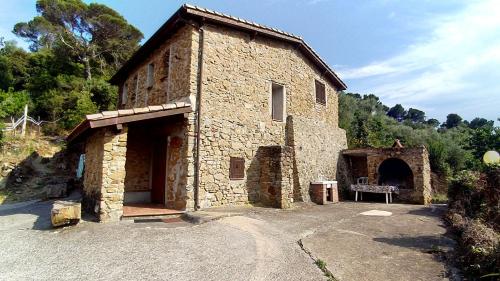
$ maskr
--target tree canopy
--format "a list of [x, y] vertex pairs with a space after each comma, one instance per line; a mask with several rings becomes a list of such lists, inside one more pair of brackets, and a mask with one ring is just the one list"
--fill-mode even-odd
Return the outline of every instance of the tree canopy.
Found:
[[95, 3], [86, 4], [80, 0], [37, 0], [36, 8], [39, 15], [28, 22], [21, 22], [16, 24], [13, 31], [15, 34], [31, 43], [30, 47], [33, 52], [44, 48], [58, 50], [58, 54], [67, 56], [72, 61], [84, 64], [84, 78], [91, 79], [93, 71], [105, 75], [107, 69], [115, 70], [136, 50], [143, 35], [138, 29], [128, 23], [122, 16], [112, 9], [104, 5]]
[[449, 129], [452, 128], [459, 126], [462, 122], [462, 117], [457, 114], [453, 113], [451, 113], [447, 115], [445, 123], [443, 124], [444, 126], [445, 127]]
[[405, 115], [406, 115], [406, 111], [402, 105], [401, 104], [397, 104], [393, 107], [388, 110], [387, 115], [394, 118], [398, 120], [402, 120]]
[[29, 21], [16, 24], [13, 29], [14, 33], [30, 43], [30, 53], [18, 47], [14, 41], [0, 40], [0, 92], [1, 116], [15, 116], [20, 114], [25, 103], [29, 104], [30, 115], [49, 121], [57, 121], [57, 130], [71, 128], [82, 120], [84, 115], [98, 111], [116, 109], [117, 88], [106, 81], [139, 47], [139, 43], [143, 36], [139, 30], [130, 24], [118, 13], [105, 5], [93, 3], [87, 4], [80, 0], [37, 0], [36, 5], [38, 15]]

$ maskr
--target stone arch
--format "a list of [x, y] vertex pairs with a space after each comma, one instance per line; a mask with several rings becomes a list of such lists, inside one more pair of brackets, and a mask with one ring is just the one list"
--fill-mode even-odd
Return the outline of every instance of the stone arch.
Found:
[[393, 185], [397, 186], [401, 189], [415, 189], [414, 180], [414, 174], [410, 166], [403, 160], [399, 158], [388, 158], [382, 161], [378, 167], [378, 178], [377, 180], [379, 185]]

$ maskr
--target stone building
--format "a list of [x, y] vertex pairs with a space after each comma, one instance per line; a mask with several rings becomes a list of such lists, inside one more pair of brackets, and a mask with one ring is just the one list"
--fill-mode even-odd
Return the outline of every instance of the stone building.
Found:
[[345, 189], [347, 189], [345, 185], [355, 184], [357, 179], [363, 177], [368, 178], [368, 185], [394, 185], [399, 187], [398, 200], [405, 202], [423, 204], [429, 204], [431, 201], [431, 172], [428, 154], [425, 146], [410, 148], [397, 147], [387, 148], [374, 148], [352, 149], [346, 150], [342, 152], [347, 167], [345, 177], [341, 181]]
[[337, 167], [340, 151], [347, 148], [346, 132], [338, 127], [338, 92], [347, 88], [326, 63], [301, 38], [291, 34], [205, 9], [184, 5], [151, 37], [110, 80], [119, 87], [118, 110], [90, 115], [68, 135], [71, 143], [85, 142], [84, 204], [88, 210], [95, 212], [102, 221], [118, 220], [122, 216], [123, 205], [138, 203], [156, 203], [175, 210], [193, 210], [225, 205], [258, 204], [286, 208], [294, 201], [309, 201], [309, 185], [311, 181], [336, 179]]

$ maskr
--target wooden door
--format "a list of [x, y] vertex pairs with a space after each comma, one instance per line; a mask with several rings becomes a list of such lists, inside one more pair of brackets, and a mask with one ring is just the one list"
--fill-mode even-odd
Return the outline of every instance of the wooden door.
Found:
[[165, 204], [166, 177], [167, 161], [167, 147], [168, 143], [166, 138], [161, 138], [154, 141], [152, 157], [151, 197], [151, 202], [159, 204]]

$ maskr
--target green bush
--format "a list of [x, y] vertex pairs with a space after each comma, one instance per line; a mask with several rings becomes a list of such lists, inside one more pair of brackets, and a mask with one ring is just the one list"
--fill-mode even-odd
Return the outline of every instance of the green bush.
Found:
[[0, 118], [10, 116], [18, 116], [22, 114], [24, 110], [25, 105], [28, 104], [31, 109], [32, 103], [29, 94], [25, 91], [14, 91], [11, 87], [7, 92], [0, 90]]
[[469, 222], [464, 226], [460, 241], [461, 246], [460, 251], [460, 260], [467, 274], [473, 276], [481, 276], [495, 272], [500, 267], [500, 235], [492, 229], [487, 226], [482, 222], [478, 220], [474, 220]]

